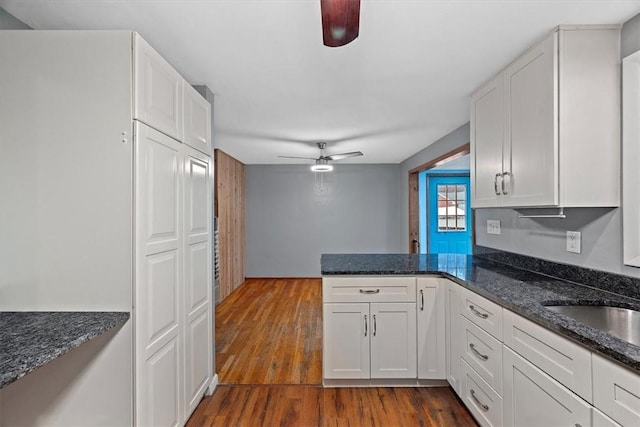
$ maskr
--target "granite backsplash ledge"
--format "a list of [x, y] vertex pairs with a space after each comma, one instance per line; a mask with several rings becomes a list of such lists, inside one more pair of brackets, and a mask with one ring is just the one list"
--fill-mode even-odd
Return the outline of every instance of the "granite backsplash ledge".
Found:
[[628, 276], [573, 265], [560, 263], [486, 247], [473, 245], [473, 256], [495, 262], [553, 277], [621, 295], [640, 300], [640, 279]]

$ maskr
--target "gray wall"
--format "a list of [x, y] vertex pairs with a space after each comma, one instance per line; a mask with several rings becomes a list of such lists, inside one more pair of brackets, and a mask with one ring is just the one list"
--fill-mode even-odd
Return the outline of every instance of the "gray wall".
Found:
[[401, 189], [400, 198], [398, 206], [398, 219], [401, 224], [400, 234], [401, 238], [401, 252], [408, 252], [409, 242], [408, 211], [408, 175], [409, 171], [465, 144], [470, 141], [470, 131], [469, 122], [463, 125], [417, 153], [403, 161], [399, 166], [399, 174], [398, 178], [401, 185]]
[[[568, 220], [545, 220], [519, 219], [516, 211], [509, 209], [476, 209], [476, 230], [477, 244], [490, 247], [565, 263], [583, 266], [636, 277], [640, 277], [640, 269], [624, 266], [622, 254], [622, 231], [621, 209], [607, 209], [585, 208], [566, 210]], [[637, 15], [624, 24], [622, 31], [622, 44], [621, 49], [623, 57], [640, 49], [640, 15]], [[566, 234], [568, 230], [582, 232], [582, 254], [566, 253]], [[486, 230], [486, 219], [497, 219], [502, 221], [502, 232], [501, 236], [487, 235]]]
[[0, 30], [14, 30], [31, 29], [31, 27], [26, 24], [15, 17], [2, 8], [0, 6]]
[[[337, 164], [333, 173], [310, 173], [308, 165], [246, 165], [246, 199], [247, 277], [316, 277], [320, 275], [320, 254], [325, 253], [390, 253], [403, 251], [402, 240], [399, 234], [401, 227], [401, 218], [398, 213], [400, 204], [400, 185], [398, 181], [398, 165], [374, 164], [359, 165]], [[324, 189], [320, 185], [320, 177], [324, 182]]]

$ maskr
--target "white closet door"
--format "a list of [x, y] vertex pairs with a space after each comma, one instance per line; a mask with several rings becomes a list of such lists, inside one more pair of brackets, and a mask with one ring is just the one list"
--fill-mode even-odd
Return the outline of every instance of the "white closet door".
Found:
[[183, 79], [172, 66], [136, 33], [134, 47], [134, 118], [178, 140], [182, 140], [182, 91]]
[[181, 403], [181, 377], [182, 349], [180, 326], [181, 322], [182, 252], [182, 217], [181, 208], [182, 144], [143, 124], [136, 123], [136, 278], [135, 288], [136, 368], [135, 373], [136, 407], [136, 426], [173, 426], [182, 424]]
[[200, 401], [210, 381], [213, 367], [212, 308], [212, 263], [211, 240], [211, 205], [212, 195], [211, 182], [212, 178], [210, 157], [185, 146], [185, 177], [184, 181], [185, 197], [185, 284], [184, 288], [185, 342], [185, 420], [189, 417]]

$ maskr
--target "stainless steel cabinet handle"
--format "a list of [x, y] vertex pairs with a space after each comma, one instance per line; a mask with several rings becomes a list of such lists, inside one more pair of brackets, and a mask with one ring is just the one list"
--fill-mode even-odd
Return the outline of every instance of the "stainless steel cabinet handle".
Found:
[[470, 392], [471, 396], [485, 412], [489, 410], [489, 406], [485, 404], [484, 404], [476, 397], [474, 389], [470, 389]]
[[376, 315], [373, 315], [373, 336], [376, 336], [377, 328]]
[[502, 175], [502, 179], [503, 177], [501, 184], [502, 194], [506, 195], [509, 194], [506, 190], [505, 187], [505, 181], [504, 177], [507, 176], [511, 176], [511, 173], [509, 172], [504, 172]]
[[478, 351], [473, 343], [470, 343], [469, 346], [470, 349], [479, 357], [483, 360], [485, 361], [489, 359], [488, 355], [483, 354]]
[[420, 291], [421, 299], [421, 305], [420, 310], [423, 311], [424, 311], [424, 290], [421, 289]]
[[376, 289], [374, 290], [370, 289], [366, 290], [365, 289], [361, 289], [358, 291], [362, 294], [378, 294], [380, 291], [380, 289]]
[[472, 312], [479, 317], [480, 317], [483, 319], [484, 319], [488, 318], [488, 314], [479, 312], [473, 305], [469, 305], [469, 308], [471, 312]]
[[366, 337], [368, 333], [368, 316], [366, 315], [364, 315], [364, 336]]
[[500, 173], [496, 173], [494, 179], [494, 190], [496, 195], [500, 195], [500, 193], [498, 189], [498, 185], [497, 181], [498, 177], [500, 177], [503, 175]]

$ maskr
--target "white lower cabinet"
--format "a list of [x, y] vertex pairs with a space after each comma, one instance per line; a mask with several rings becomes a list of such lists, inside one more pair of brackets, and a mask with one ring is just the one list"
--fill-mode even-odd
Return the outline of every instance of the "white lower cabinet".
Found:
[[468, 363], [463, 359], [460, 364], [461, 370], [461, 398], [467, 407], [482, 427], [495, 427], [503, 425], [503, 398], [494, 390], [470, 367]]
[[592, 427], [621, 427], [621, 424], [619, 424], [607, 416], [596, 408], [592, 408]]
[[460, 378], [460, 359], [461, 355], [460, 351], [461, 319], [459, 307], [461, 286], [449, 280], [445, 280], [445, 299], [444, 303], [445, 311], [445, 320], [446, 366], [446, 378], [449, 384], [459, 396], [461, 395]]
[[593, 366], [594, 406], [603, 412], [617, 422], [625, 426], [636, 426], [640, 425], [640, 378], [637, 374], [597, 354], [593, 354]]
[[444, 301], [446, 285], [446, 280], [438, 277], [425, 277], [417, 279], [417, 315], [418, 379], [446, 379], [446, 369], [445, 306]]
[[324, 305], [323, 313], [324, 317], [323, 370], [325, 379], [417, 378], [417, 362], [415, 310], [415, 303], [330, 303]]
[[503, 355], [504, 363], [504, 425], [522, 427], [557, 426], [591, 426], [591, 406], [579, 397], [523, 358], [505, 346]]

